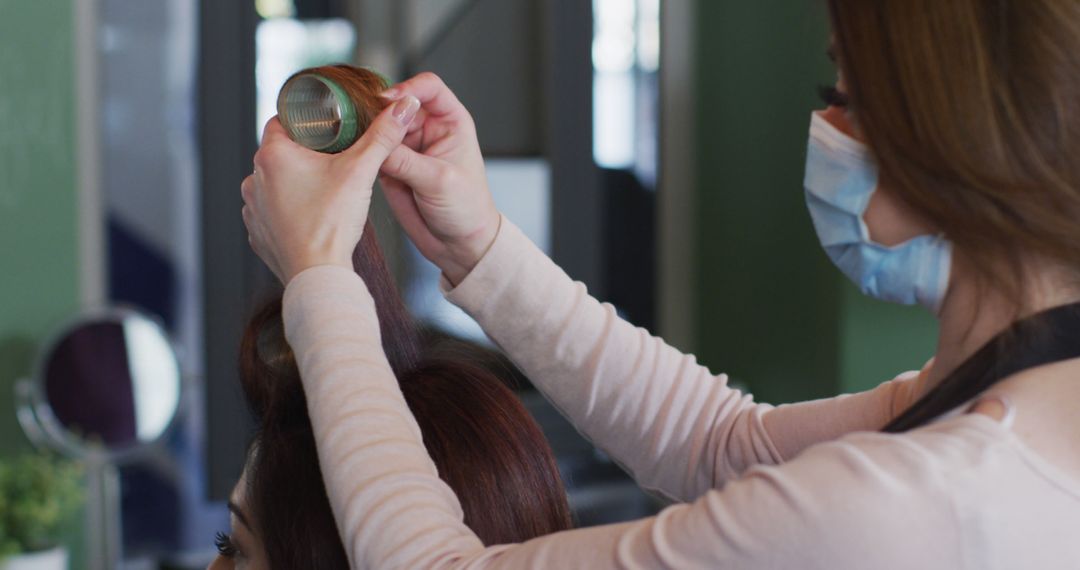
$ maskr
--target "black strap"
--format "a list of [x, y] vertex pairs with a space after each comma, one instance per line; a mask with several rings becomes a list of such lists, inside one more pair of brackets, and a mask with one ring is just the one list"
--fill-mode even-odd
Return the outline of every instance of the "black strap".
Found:
[[915, 404], [885, 427], [883, 431], [893, 433], [904, 432], [921, 426], [975, 398], [1000, 381], [1025, 370], [1080, 357], [1080, 302], [1054, 308], [1020, 320], [992, 339]]

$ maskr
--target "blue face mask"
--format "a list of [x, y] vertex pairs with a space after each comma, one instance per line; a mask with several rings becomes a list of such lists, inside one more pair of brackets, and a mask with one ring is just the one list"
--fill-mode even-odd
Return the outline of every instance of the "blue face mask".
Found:
[[938, 314], [950, 280], [952, 245], [941, 236], [922, 235], [893, 247], [888, 247], [871, 241], [863, 216], [878, 185], [877, 166], [867, 147], [838, 130], [818, 113], [814, 113], [812, 119], [805, 180], [806, 201], [817, 233], [823, 247], [833, 263], [867, 295], [876, 299], [908, 305], [919, 304]]

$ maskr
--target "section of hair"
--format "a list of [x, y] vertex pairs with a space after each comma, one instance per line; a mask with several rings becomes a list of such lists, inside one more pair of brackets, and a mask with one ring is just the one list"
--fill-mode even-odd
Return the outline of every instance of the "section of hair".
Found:
[[440, 477], [449, 484], [461, 501], [467, 525], [488, 545], [515, 543], [570, 528], [570, 514], [557, 466], [543, 434], [514, 393], [485, 369], [468, 363], [443, 360], [429, 362], [402, 378], [400, 383], [407, 403], [417, 420], [423, 435], [424, 444], [439, 470]]

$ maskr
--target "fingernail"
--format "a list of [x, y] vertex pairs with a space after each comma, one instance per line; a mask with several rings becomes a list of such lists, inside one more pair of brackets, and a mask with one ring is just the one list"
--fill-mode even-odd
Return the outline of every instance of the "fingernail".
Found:
[[420, 101], [415, 96], [408, 96], [396, 103], [392, 111], [393, 115], [401, 125], [408, 126], [413, 121], [421, 107]]
[[390, 88], [380, 94], [380, 97], [392, 101], [396, 101], [402, 97], [402, 93], [398, 89], [394, 88]]

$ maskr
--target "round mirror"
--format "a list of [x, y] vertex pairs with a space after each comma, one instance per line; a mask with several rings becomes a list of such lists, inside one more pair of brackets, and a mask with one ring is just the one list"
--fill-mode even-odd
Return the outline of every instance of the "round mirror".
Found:
[[172, 422], [180, 403], [181, 375], [177, 359], [166, 333], [156, 321], [130, 309], [110, 309], [83, 315], [65, 326], [41, 351], [35, 376], [28, 391], [38, 432], [46, 436], [48, 444], [81, 454], [93, 451], [103, 451], [115, 457], [159, 440]]
[[105, 570], [119, 567], [122, 558], [120, 494], [117, 465], [149, 449], [165, 435], [177, 415], [181, 399], [182, 381], [178, 360], [166, 333], [156, 320], [130, 309], [113, 308], [85, 313], [66, 324], [40, 351], [34, 377], [17, 383], [17, 417], [28, 437], [37, 444], [47, 446], [83, 461], [87, 472], [87, 553], [92, 568]]

